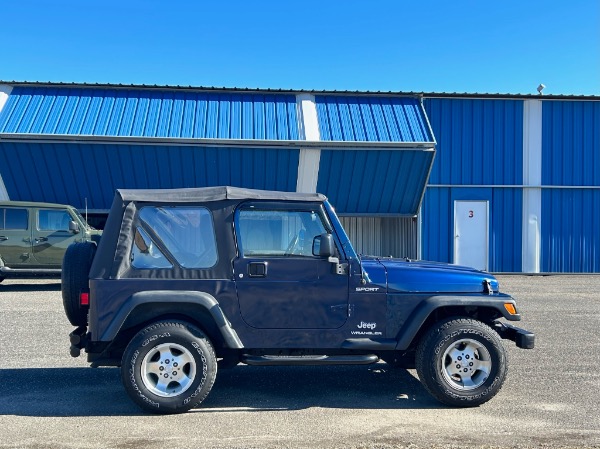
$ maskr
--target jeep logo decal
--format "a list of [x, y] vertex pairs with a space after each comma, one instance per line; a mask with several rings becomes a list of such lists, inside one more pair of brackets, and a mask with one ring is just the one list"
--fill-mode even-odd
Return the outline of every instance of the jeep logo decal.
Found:
[[377, 324], [375, 323], [366, 323], [362, 321], [361, 322], [357, 327], [359, 329], [368, 329], [373, 330], [376, 328]]

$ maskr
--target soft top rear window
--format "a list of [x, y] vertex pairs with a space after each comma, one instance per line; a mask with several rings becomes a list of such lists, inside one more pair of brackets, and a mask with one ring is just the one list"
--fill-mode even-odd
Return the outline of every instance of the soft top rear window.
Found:
[[194, 206], [156, 207], [145, 206], [141, 209], [139, 216], [143, 223], [149, 227], [179, 265], [185, 268], [194, 268], [199, 269], [212, 267], [217, 263], [218, 257], [213, 221], [211, 213], [207, 208]]

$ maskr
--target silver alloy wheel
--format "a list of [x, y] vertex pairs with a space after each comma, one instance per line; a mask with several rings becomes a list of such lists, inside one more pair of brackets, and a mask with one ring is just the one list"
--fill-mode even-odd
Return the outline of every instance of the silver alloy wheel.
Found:
[[476, 340], [470, 339], [461, 339], [451, 344], [446, 350], [441, 360], [441, 371], [445, 379], [451, 387], [457, 390], [471, 390], [479, 387], [488, 379], [492, 366], [491, 357], [486, 347]]
[[180, 395], [188, 389], [194, 381], [196, 373], [196, 363], [192, 354], [188, 349], [178, 344], [172, 343], [163, 343], [151, 349], [144, 358], [141, 365], [141, 377], [145, 387], [152, 393], [161, 397], [172, 397]]

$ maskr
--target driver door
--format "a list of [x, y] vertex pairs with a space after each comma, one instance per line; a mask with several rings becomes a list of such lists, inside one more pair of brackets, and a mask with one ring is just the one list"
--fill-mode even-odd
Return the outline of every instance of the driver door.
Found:
[[320, 205], [311, 205], [255, 203], [244, 205], [236, 211], [236, 234], [239, 250], [238, 258], [234, 262], [234, 268], [238, 298], [242, 317], [249, 326], [262, 329], [337, 329], [345, 324], [348, 314], [348, 275], [334, 273], [333, 265], [328, 259], [313, 255], [313, 238], [331, 231]]

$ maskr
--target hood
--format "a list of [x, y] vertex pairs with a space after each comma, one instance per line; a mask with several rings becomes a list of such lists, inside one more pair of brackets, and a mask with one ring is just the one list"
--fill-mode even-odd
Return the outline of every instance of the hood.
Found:
[[363, 266], [368, 273], [368, 266], [372, 264], [380, 264], [384, 266], [387, 274], [388, 288], [389, 293], [411, 292], [416, 293], [487, 293], [486, 281], [490, 283], [492, 289], [495, 293], [499, 291], [499, 284], [494, 276], [486, 272], [467, 267], [443, 263], [420, 261], [407, 261], [402, 259], [380, 258], [363, 258]]

